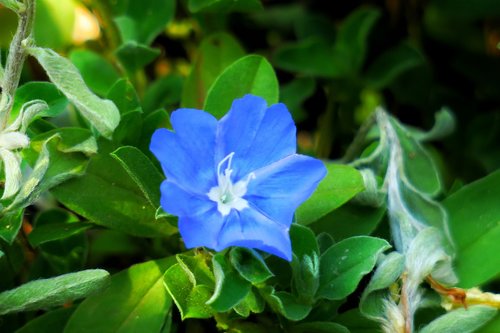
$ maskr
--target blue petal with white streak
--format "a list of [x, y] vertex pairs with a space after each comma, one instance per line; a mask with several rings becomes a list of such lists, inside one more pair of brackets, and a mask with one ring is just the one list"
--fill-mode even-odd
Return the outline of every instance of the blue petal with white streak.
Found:
[[268, 107], [264, 99], [250, 94], [234, 101], [228, 113], [219, 121], [205, 111], [189, 109], [180, 109], [173, 112], [171, 118], [173, 130], [159, 129], [153, 134], [150, 149], [160, 162], [167, 179], [161, 186], [161, 204], [164, 211], [179, 216], [179, 230], [187, 248], [204, 246], [219, 251], [231, 246], [239, 246], [261, 250], [290, 261], [292, 257], [289, 229], [293, 219], [293, 215], [298, 206], [310, 196], [326, 173], [326, 168], [322, 162], [311, 157], [296, 154], [296, 128], [286, 106], [280, 103]]

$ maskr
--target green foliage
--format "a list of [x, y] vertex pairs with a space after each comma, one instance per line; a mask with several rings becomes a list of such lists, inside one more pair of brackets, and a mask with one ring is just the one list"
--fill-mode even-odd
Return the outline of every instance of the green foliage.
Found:
[[118, 110], [114, 104], [110, 101], [100, 99], [89, 90], [75, 67], [66, 59], [49, 49], [39, 48], [30, 48], [30, 54], [34, 56], [46, 71], [51, 80], [82, 113], [99, 132], [104, 136], [109, 138], [121, 119]]
[[28, 82], [17, 89], [14, 101], [13, 109], [11, 115], [11, 119], [18, 115], [23, 105], [31, 100], [38, 99], [45, 101], [49, 105], [47, 109], [38, 114], [39, 117], [45, 116], [49, 117], [53, 117], [58, 115], [65, 111], [68, 104], [67, 98], [59, 92], [54, 84], [47, 82]]
[[[239, 0], [92, 0], [78, 1], [36, 0], [36, 20], [27, 15], [33, 0], [0, 0], [0, 192], [0, 332], [148, 332], [167, 333], [206, 332], [319, 332], [360, 333], [385, 331], [446, 332], [499, 332], [498, 300], [499, 254], [500, 140], [498, 35], [499, 1], [432, 0], [427, 2], [363, 1], [358, 3]], [[160, 128], [172, 129], [169, 115], [178, 107], [204, 110], [219, 119], [227, 113], [235, 99], [250, 93], [263, 97], [269, 105], [284, 102], [297, 125], [297, 152], [322, 159], [328, 172], [311, 196], [296, 210], [288, 230], [292, 249], [291, 262], [255, 249], [231, 246], [218, 252], [207, 248], [187, 249], [177, 227], [177, 218], [162, 209], [160, 187], [166, 176], [149, 149], [153, 132]], [[468, 294], [463, 309], [459, 295]]]
[[261, 9], [262, 7], [260, 0], [188, 0], [188, 7], [191, 12], [196, 13], [202, 11], [208, 12], [223, 11], [251, 11]]
[[70, 318], [63, 332], [85, 332], [89, 329], [104, 332], [135, 332], [139, 330], [155, 331], [159, 332], [165, 321], [165, 317], [173, 303], [163, 287], [163, 272], [174, 263], [173, 257], [161, 260], [150, 261], [133, 266], [113, 276], [108, 288], [101, 293], [93, 295], [80, 304]]
[[184, 84], [181, 103], [182, 107], [187, 107], [201, 109], [203, 106], [207, 92], [215, 80], [225, 68], [238, 59], [244, 56], [244, 52], [241, 46], [235, 38], [226, 33], [218, 33], [209, 36], [202, 41], [198, 49], [198, 53], [192, 67], [191, 71]]
[[382, 239], [364, 236], [359, 236], [346, 239], [334, 245], [321, 255], [320, 260], [320, 279], [317, 297], [333, 300], [342, 299], [354, 291], [361, 278], [372, 270], [376, 263], [379, 255], [391, 246], [386, 241]]
[[158, 207], [160, 202], [160, 192], [159, 190], [163, 177], [149, 159], [137, 148], [129, 146], [124, 146], [112, 153], [113, 157], [118, 160], [130, 176], [135, 182], [153, 207]]
[[249, 55], [234, 62], [223, 71], [214, 82], [207, 94], [203, 109], [220, 119], [230, 108], [233, 100], [241, 97], [246, 94], [251, 94], [259, 96], [265, 99], [269, 106], [278, 102], [279, 90], [278, 82], [272, 66], [265, 58], [255, 55]]
[[459, 278], [460, 286], [467, 288], [481, 284], [494, 278], [498, 275], [499, 259], [496, 255], [499, 246], [496, 240], [500, 235], [500, 226], [498, 225], [499, 207], [498, 203], [500, 183], [500, 172], [496, 172], [488, 176], [464, 187], [447, 198], [444, 202], [450, 217], [450, 227], [456, 247], [457, 254], [456, 265], [456, 271]]
[[80, 299], [98, 291], [104, 288], [108, 284], [109, 273], [103, 270], [88, 270], [80, 272], [72, 273], [49, 279], [33, 281], [14, 289], [0, 293], [1, 306], [0, 311], [1, 315], [14, 312], [35, 310], [49, 308], [55, 306], [61, 305], [68, 301]]
[[124, 42], [134, 41], [141, 44], [150, 45], [153, 40], [163, 29], [174, 16], [177, 3], [173, 0], [148, 0], [141, 3], [134, 1], [121, 1], [123, 4], [121, 8], [122, 10], [119, 16], [115, 18]]
[[327, 164], [328, 175], [322, 181], [313, 195], [305, 202], [300, 206], [296, 213], [296, 218], [298, 223], [306, 225], [311, 223], [344, 204], [358, 193], [364, 190], [364, 184], [360, 173], [355, 169], [348, 166], [335, 164]]
[[496, 309], [484, 306], [474, 306], [469, 309], [457, 309], [435, 320], [423, 328], [420, 332], [424, 333], [439, 332], [455, 332], [459, 330], [464, 333], [473, 332], [496, 314]]
[[100, 153], [92, 158], [84, 176], [69, 181], [55, 188], [52, 193], [67, 207], [97, 224], [113, 229], [122, 231], [136, 236], [151, 237], [169, 236], [176, 231], [166, 219], [155, 220], [155, 214], [157, 207], [152, 205], [137, 184], [135, 180], [138, 176], [131, 177], [119, 163], [108, 154]]
[[105, 96], [115, 81], [119, 79], [119, 75], [112, 65], [105, 60], [102, 56], [94, 52], [86, 50], [73, 50], [69, 56], [69, 58], [79, 71], [87, 86], [96, 93], [101, 96]]

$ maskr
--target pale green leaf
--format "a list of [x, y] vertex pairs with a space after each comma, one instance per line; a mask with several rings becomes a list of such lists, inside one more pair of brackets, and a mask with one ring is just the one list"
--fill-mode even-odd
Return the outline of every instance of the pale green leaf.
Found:
[[50, 49], [35, 47], [29, 48], [29, 53], [35, 57], [45, 70], [52, 81], [80, 111], [85, 118], [104, 136], [108, 138], [112, 136], [113, 130], [117, 127], [120, 120], [120, 115], [118, 110], [114, 103], [108, 100], [101, 99], [89, 90], [75, 66], [69, 61]]
[[6, 291], [0, 294], [0, 315], [14, 312], [38, 310], [61, 305], [69, 301], [83, 298], [104, 288], [108, 284], [109, 273], [103, 270], [97, 269], [71, 273], [52, 278], [36, 280], [27, 283], [15, 289]]
[[419, 331], [419, 333], [454, 333], [458, 332], [463, 333], [467, 333], [474, 332], [488, 321], [494, 317], [497, 312], [496, 308], [484, 306], [472, 306], [466, 309], [462, 308], [454, 310], [436, 319]]

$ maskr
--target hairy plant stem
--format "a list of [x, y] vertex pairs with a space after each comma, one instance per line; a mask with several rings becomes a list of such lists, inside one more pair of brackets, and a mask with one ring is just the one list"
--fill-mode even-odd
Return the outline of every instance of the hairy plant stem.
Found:
[[18, 25], [17, 30], [10, 45], [9, 52], [6, 63], [3, 79], [1, 83], [2, 91], [0, 101], [0, 130], [2, 130], [6, 127], [14, 100], [15, 91], [18, 86], [24, 62], [27, 56], [26, 48], [26, 44], [31, 36], [35, 16], [36, 0], [24, 0], [25, 9], [18, 11]]
[[409, 300], [408, 286], [407, 275], [406, 273], [403, 273], [402, 278], [401, 276], [402, 282], [400, 301], [401, 305], [405, 322], [404, 333], [412, 333], [412, 327], [413, 319], [412, 312], [410, 308], [410, 304], [411, 300]]
[[365, 145], [365, 138], [369, 131], [376, 122], [375, 114], [372, 114], [369, 118], [365, 120], [359, 129], [352, 142], [347, 149], [345, 154], [340, 161], [343, 163], [348, 163], [352, 161], [357, 156], [358, 156], [361, 151]]

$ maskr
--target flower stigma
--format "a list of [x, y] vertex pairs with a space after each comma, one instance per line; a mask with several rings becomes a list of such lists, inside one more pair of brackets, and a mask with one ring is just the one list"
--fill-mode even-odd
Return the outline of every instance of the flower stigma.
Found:
[[[223, 216], [227, 216], [233, 208], [240, 211], [248, 207], [248, 202], [242, 197], [246, 194], [248, 185], [251, 180], [255, 179], [255, 175], [252, 171], [244, 180], [237, 181], [234, 185], [231, 179], [231, 174], [233, 173], [233, 169], [231, 168], [232, 160], [235, 154], [236, 153], [232, 152], [219, 162], [217, 169], [217, 177], [218, 185], [211, 188], [207, 195], [209, 199], [217, 203], [217, 209]], [[222, 168], [226, 163], [226, 167], [222, 173]]]

